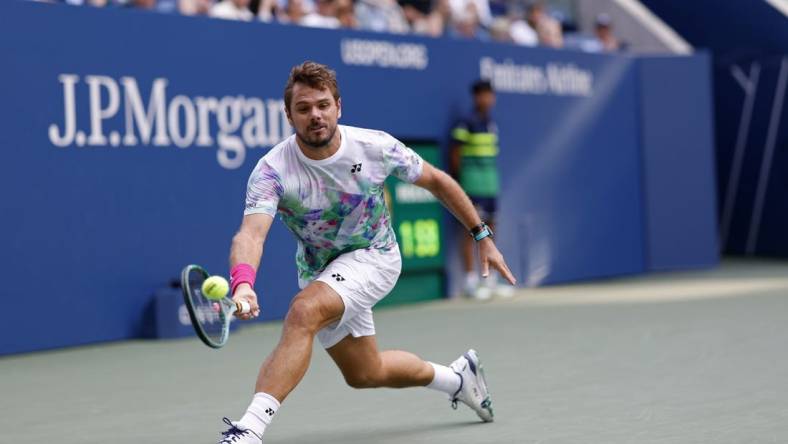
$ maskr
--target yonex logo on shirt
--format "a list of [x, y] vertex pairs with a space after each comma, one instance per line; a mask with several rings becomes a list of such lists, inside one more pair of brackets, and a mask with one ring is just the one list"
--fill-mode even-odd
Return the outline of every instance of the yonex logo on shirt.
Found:
[[357, 163], [359, 164], [353, 164], [351, 171], [351, 173], [356, 173], [361, 171], [362, 163]]
[[331, 275], [335, 280], [339, 282], [344, 281], [345, 281], [345, 278], [340, 275], [341, 274], [336, 273]]

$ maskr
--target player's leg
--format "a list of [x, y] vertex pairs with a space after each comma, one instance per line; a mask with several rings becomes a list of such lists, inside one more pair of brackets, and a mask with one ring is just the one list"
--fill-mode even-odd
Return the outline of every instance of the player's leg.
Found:
[[355, 388], [369, 388], [380, 387], [401, 388], [427, 385], [434, 379], [434, 370], [431, 365], [414, 354], [405, 351], [393, 350], [379, 352], [375, 336], [369, 336], [355, 337], [348, 335], [338, 343], [326, 351], [338, 366], [348, 384]]
[[470, 350], [448, 366], [428, 362], [409, 352], [397, 350], [379, 351], [374, 336], [354, 337], [349, 335], [327, 350], [339, 368], [348, 384], [352, 387], [361, 389], [382, 387], [397, 388], [422, 386], [448, 394], [454, 408], [461, 402], [469, 406], [486, 422], [493, 421], [492, 404], [480, 360], [475, 350]]
[[266, 428], [270, 423], [280, 404], [302, 379], [309, 365], [314, 337], [319, 330], [341, 318], [344, 311], [344, 303], [338, 294], [329, 286], [322, 282], [313, 282], [301, 291], [292, 301], [285, 319], [280, 340], [274, 350], [263, 363], [258, 375], [253, 399], [246, 412], [238, 422], [225, 421], [230, 425], [230, 429], [224, 433], [225, 438], [235, 443], [259, 443]]
[[309, 365], [315, 334], [324, 327], [340, 319], [344, 311], [344, 303], [338, 294], [329, 286], [322, 282], [317, 281], [310, 284], [293, 299], [285, 318], [280, 341], [261, 367], [255, 388], [256, 392], [268, 393], [282, 401], [302, 379]]
[[331, 263], [318, 279], [327, 281], [340, 295], [345, 303], [345, 311], [340, 322], [330, 325], [319, 332], [317, 336], [323, 346], [338, 365], [348, 383], [354, 387], [407, 387], [428, 385], [434, 376], [432, 367], [412, 353], [401, 351], [380, 352], [377, 347], [372, 307], [392, 290], [401, 272], [401, 257], [397, 247], [388, 250], [364, 249], [343, 255]]

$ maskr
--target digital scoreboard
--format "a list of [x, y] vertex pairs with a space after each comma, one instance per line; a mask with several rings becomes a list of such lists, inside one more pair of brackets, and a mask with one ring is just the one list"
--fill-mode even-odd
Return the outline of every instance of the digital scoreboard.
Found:
[[[403, 260], [402, 273], [397, 284], [389, 296], [384, 299], [379, 305], [420, 301], [444, 297], [444, 252], [441, 226], [444, 212], [441, 203], [428, 191], [415, 185], [401, 181], [393, 177], [389, 177], [386, 182], [387, 198], [392, 215], [392, 220]], [[440, 167], [440, 151], [436, 143], [405, 143], [415, 151], [426, 161], [436, 166]]]

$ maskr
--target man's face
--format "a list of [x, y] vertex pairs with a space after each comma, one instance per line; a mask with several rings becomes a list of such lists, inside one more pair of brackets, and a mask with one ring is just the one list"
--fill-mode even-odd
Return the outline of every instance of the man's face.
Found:
[[286, 11], [289, 17], [293, 21], [297, 21], [301, 19], [304, 15], [304, 11], [303, 4], [302, 0], [288, 0], [287, 5]]
[[334, 16], [336, 11], [336, 2], [333, 0], [316, 0], [317, 9], [320, 15], [329, 16]]
[[328, 88], [321, 90], [313, 88], [301, 83], [296, 83], [293, 87], [290, 107], [287, 111], [288, 121], [294, 128], [298, 139], [307, 147], [317, 149], [326, 147], [332, 140], [336, 133], [338, 120], [341, 115], [341, 100], [335, 100], [332, 94]]
[[495, 105], [496, 99], [495, 93], [491, 91], [482, 91], [475, 94], [474, 97], [475, 104], [477, 109], [483, 113], [489, 113]]

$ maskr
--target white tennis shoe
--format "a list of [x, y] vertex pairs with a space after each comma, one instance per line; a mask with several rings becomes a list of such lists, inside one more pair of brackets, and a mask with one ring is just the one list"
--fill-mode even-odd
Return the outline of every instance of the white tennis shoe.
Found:
[[490, 394], [488, 390], [483, 368], [476, 351], [472, 349], [450, 364], [450, 368], [461, 377], [461, 382], [460, 387], [457, 391], [450, 399], [452, 404], [452, 408], [456, 409], [459, 401], [467, 405], [476, 412], [479, 417], [485, 422], [492, 422], [494, 414], [491, 405], [492, 403]]
[[486, 301], [491, 299], [493, 295], [493, 290], [487, 286], [481, 285], [476, 288], [472, 294], [473, 298], [479, 301]]
[[505, 284], [498, 285], [495, 290], [495, 295], [500, 298], [505, 299], [512, 298], [515, 294], [515, 287], [511, 285], [504, 283]]
[[253, 431], [244, 427], [240, 424], [232, 421], [225, 417], [222, 421], [230, 427], [227, 431], [221, 433], [223, 438], [217, 444], [262, 444], [262, 436], [258, 435]]

